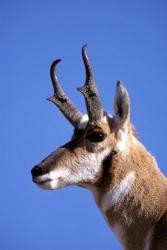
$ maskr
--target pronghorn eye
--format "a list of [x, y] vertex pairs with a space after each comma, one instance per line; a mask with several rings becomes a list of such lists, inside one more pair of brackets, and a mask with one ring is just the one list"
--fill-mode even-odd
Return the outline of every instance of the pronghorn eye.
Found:
[[93, 131], [89, 133], [88, 132], [87, 138], [92, 142], [99, 142], [103, 141], [106, 137], [107, 135], [100, 131]]

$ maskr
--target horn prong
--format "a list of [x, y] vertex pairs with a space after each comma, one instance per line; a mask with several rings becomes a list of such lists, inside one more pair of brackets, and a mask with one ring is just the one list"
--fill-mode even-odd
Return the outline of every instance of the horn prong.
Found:
[[87, 45], [84, 45], [82, 48], [82, 56], [85, 68], [86, 76], [85, 85], [76, 89], [79, 91], [84, 95], [86, 103], [88, 113], [90, 122], [91, 121], [96, 121], [102, 119], [104, 115], [104, 113], [100, 99], [98, 91], [96, 87], [94, 79], [93, 74], [92, 68], [87, 54], [86, 49]]

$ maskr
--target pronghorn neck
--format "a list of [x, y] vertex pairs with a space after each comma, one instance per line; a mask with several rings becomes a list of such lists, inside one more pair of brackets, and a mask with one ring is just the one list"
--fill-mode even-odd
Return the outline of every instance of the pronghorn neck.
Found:
[[[124, 152], [113, 155], [111, 159], [107, 162], [110, 166], [105, 166], [107, 170], [105, 173], [107, 177], [103, 176], [103, 183], [92, 188], [93, 194], [97, 204], [112, 230], [117, 236], [119, 240], [124, 247], [124, 249], [131, 250], [148, 250], [150, 246], [154, 228], [164, 210], [165, 204], [167, 204], [167, 182], [165, 178], [158, 169], [156, 162], [154, 158], [134, 136], [130, 144], [131, 146], [129, 150], [125, 153]], [[152, 185], [152, 189], [150, 191], [150, 185]]]

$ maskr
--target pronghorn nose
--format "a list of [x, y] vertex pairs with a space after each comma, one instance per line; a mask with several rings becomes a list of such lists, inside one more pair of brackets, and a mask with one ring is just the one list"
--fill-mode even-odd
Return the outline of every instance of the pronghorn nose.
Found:
[[33, 177], [37, 177], [44, 174], [43, 172], [44, 172], [42, 167], [40, 165], [36, 165], [36, 166], [32, 168], [31, 173]]

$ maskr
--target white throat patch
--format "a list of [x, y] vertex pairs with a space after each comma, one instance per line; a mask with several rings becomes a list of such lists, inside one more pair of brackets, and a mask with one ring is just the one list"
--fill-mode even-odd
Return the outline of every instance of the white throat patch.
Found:
[[126, 195], [128, 194], [132, 187], [135, 181], [136, 177], [136, 175], [134, 171], [130, 171], [132, 172], [129, 172], [119, 184], [120, 185], [118, 185], [114, 187], [106, 193], [103, 199], [102, 208], [103, 211], [105, 212], [113, 206], [125, 198]]

